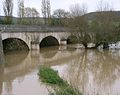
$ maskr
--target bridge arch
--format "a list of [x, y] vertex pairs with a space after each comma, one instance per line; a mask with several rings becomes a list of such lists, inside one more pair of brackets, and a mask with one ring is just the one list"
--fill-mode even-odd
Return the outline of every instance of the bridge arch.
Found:
[[8, 32], [4, 32], [6, 33], [2, 33], [2, 40], [4, 40], [10, 38], [14, 38], [19, 39], [25, 42], [29, 48], [30, 50], [31, 48], [31, 39], [27, 34], [27, 33], [22, 32], [24, 33], [20, 32], [21, 33], [17, 32], [19, 33], [12, 32], [14, 33], [9, 32], [11, 33]]
[[[10, 37], [2, 39], [3, 45], [3, 50], [8, 50], [6, 49], [11, 50], [22, 50], [27, 49], [25, 50], [30, 50], [29, 46], [28, 46], [27, 42], [22, 39], [14, 37], [12, 37], [8, 38]], [[23, 45], [23, 46], [22, 47], [22, 45]], [[13, 46], [13, 47], [12, 48], [12, 46]]]
[[56, 37], [52, 36], [46, 36], [48, 37], [44, 37], [41, 41], [39, 47], [40, 45], [40, 48], [44, 47], [53, 46], [58, 46], [59, 45], [59, 41]]

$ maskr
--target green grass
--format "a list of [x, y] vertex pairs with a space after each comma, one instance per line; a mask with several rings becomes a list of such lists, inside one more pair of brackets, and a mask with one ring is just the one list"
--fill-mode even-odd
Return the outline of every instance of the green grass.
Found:
[[58, 71], [55, 71], [52, 69], [48, 67], [42, 66], [39, 71], [38, 76], [39, 74], [39, 77], [43, 83], [46, 83], [50, 85], [59, 85], [59, 86], [64, 84], [64, 80], [61, 78], [59, 76], [57, 72]]
[[82, 95], [82, 94], [79, 90], [74, 88], [73, 86], [69, 85], [68, 86], [64, 86], [57, 88], [59, 89], [54, 89], [54, 94], [52, 95]]
[[49, 93], [49, 95], [83, 95], [80, 91], [71, 85], [66, 82], [68, 81], [66, 81], [61, 78], [60, 77], [58, 74], [58, 72], [54, 70], [49, 67], [42, 66], [41, 68], [40, 66], [39, 74], [38, 72], [39, 78], [42, 82], [47, 84], [51, 86], [51, 84], [54, 90], [54, 92], [53, 93]]

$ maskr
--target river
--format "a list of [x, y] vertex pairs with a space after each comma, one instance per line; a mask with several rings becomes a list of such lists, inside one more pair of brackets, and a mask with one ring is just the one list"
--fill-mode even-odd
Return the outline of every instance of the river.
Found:
[[102, 51], [104, 50], [95, 50], [75, 49], [75, 48], [71, 46], [65, 47], [67, 46], [59, 46], [61, 47], [56, 47], [44, 48], [39, 51], [40, 50], [33, 50], [28, 52], [24, 51], [16, 51], [10, 52], [5, 54], [5, 65], [0, 65], [0, 95], [48, 95], [48, 90], [46, 85], [42, 83], [41, 82], [38, 75], [37, 76], [40, 67], [41, 65], [45, 65], [49, 66], [54, 69], [57, 70], [60, 76], [79, 89], [85, 95], [120, 95], [120, 50], [113, 50], [115, 49], [108, 50]]

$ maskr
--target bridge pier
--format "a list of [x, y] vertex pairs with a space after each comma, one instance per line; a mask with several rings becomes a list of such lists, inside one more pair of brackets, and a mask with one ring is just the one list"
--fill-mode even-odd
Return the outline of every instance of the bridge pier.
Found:
[[39, 50], [40, 49], [39, 44], [40, 43], [31, 43], [31, 50]]
[[0, 33], [0, 64], [4, 63], [4, 55], [3, 57], [4, 53], [3, 55], [3, 49], [2, 40], [1, 31]]
[[67, 45], [67, 40], [60, 40], [60, 45]]

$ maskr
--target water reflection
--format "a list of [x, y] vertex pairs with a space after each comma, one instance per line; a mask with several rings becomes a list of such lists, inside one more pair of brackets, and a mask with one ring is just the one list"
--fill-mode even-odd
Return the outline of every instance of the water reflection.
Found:
[[75, 50], [76, 52], [76, 48], [73, 46], [67, 46], [67, 51], [72, 52], [70, 53], [74, 53]]
[[4, 55], [2, 50], [0, 46], [0, 64], [3, 64], [4, 62]]
[[23, 62], [21, 61], [25, 61], [24, 60], [27, 56], [29, 52], [27, 51], [12, 51], [14, 52], [9, 52], [5, 53], [5, 67], [9, 67], [14, 66]]
[[4, 70], [4, 64], [0, 64], [0, 95], [1, 95], [3, 86], [3, 82], [4, 72], [3, 74]]
[[27, 95], [48, 95], [48, 92], [46, 86], [41, 84], [39, 80], [37, 75], [39, 67], [39, 66], [44, 65], [48, 65], [55, 69], [59, 72], [60, 76], [67, 80], [73, 85], [79, 88], [84, 94], [85, 95], [120, 95], [120, 90], [119, 92], [120, 84], [120, 51], [118, 50], [101, 51], [93, 50], [75, 49], [71, 47], [68, 50], [66, 46], [62, 47], [53, 47], [40, 50], [34, 50], [29, 52], [17, 52], [9, 53], [5, 55], [6, 63], [4, 67], [0, 65], [0, 95], [26, 95], [27, 92]]
[[[81, 55], [80, 53], [79, 56], [72, 60], [71, 64], [66, 65], [68, 66], [63, 66], [65, 70], [65, 72], [61, 73], [62, 76], [75, 86], [77, 87], [85, 93], [85, 95], [119, 95], [120, 93], [119, 89], [120, 81], [120, 62], [119, 64], [120, 57], [118, 52], [112, 51], [104, 51], [102, 52], [94, 50], [86, 50], [82, 52], [81, 51]], [[117, 55], [117, 59], [116, 57]]]
[[57, 46], [51, 47], [53, 46], [49, 47], [41, 48], [40, 52], [42, 57], [45, 58], [51, 58], [55, 56], [59, 49], [59, 47]]

